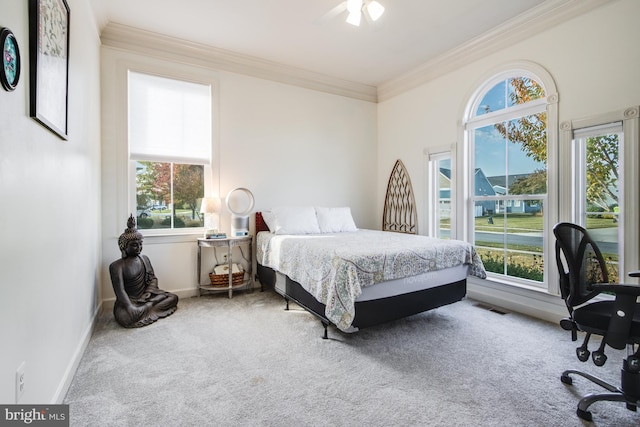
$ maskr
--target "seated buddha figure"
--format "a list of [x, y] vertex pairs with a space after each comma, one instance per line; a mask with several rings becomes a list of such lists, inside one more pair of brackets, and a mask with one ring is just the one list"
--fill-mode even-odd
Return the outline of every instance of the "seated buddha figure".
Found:
[[131, 215], [127, 222], [127, 228], [117, 241], [123, 257], [110, 264], [109, 269], [112, 284], [116, 299], [114, 306], [114, 317], [119, 324], [127, 328], [133, 328], [145, 326], [170, 315], [176, 311], [178, 302], [178, 295], [158, 289], [158, 278], [157, 280], [149, 259], [146, 255], [141, 254], [143, 237], [136, 228], [135, 218]]

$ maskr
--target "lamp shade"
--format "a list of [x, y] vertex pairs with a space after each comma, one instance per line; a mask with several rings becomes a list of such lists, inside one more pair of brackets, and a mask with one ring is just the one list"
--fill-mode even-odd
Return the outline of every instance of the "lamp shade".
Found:
[[367, 6], [367, 11], [372, 20], [375, 21], [381, 17], [384, 12], [385, 8], [378, 2], [374, 0], [370, 2], [369, 2]]
[[355, 26], [359, 26], [360, 25], [361, 17], [361, 13], [359, 12], [351, 12], [353, 13], [349, 13], [348, 18], [347, 16], [346, 22], [350, 24]]
[[219, 213], [221, 210], [221, 199], [216, 197], [204, 197], [202, 199], [200, 211], [202, 213]]
[[360, 13], [363, 4], [363, 0], [347, 0], [347, 9], [350, 13], [351, 14]]

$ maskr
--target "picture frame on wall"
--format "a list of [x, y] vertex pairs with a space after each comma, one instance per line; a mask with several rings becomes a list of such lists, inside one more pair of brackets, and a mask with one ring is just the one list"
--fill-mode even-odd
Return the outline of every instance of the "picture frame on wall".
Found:
[[0, 27], [0, 47], [2, 51], [2, 68], [0, 71], [0, 83], [6, 91], [11, 91], [15, 90], [19, 80], [21, 68], [21, 61], [20, 52], [16, 38], [12, 31], [7, 28]]
[[66, 0], [29, 0], [29, 44], [30, 66], [30, 116], [64, 140], [68, 140], [68, 87], [70, 10]]

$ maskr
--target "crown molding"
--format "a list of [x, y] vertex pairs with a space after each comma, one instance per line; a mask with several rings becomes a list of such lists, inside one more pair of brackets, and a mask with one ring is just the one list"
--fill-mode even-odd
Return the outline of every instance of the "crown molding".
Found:
[[451, 50], [398, 77], [378, 86], [378, 101], [384, 101], [425, 83], [513, 45], [564, 22], [604, 5], [619, 0], [548, 0], [538, 6], [500, 25], [478, 37]]
[[333, 77], [311, 71], [274, 62], [199, 43], [172, 37], [112, 22], [107, 24], [101, 32], [101, 43], [106, 46], [168, 60], [246, 75], [374, 103], [389, 99], [517, 43], [599, 7], [619, 0], [547, 0], [538, 6], [447, 52], [398, 77], [383, 83], [377, 87]]
[[357, 83], [298, 68], [285, 65], [199, 43], [167, 36], [112, 22], [106, 25], [101, 32], [101, 45], [159, 58], [219, 70], [246, 75], [356, 99], [376, 103], [377, 99], [377, 88], [373, 86]]

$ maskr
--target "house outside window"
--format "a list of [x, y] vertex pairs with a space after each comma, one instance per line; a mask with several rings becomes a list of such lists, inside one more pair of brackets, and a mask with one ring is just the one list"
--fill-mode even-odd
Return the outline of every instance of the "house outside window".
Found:
[[455, 238], [454, 217], [455, 212], [453, 195], [454, 191], [453, 187], [454, 183], [453, 179], [452, 160], [451, 151], [430, 153], [428, 159], [428, 202], [427, 211], [430, 214], [428, 219], [430, 236], [445, 239]]
[[[465, 197], [466, 239], [474, 244], [483, 261], [490, 278], [506, 283], [548, 288], [549, 280], [545, 265], [553, 265], [547, 237], [557, 216], [556, 194], [549, 194], [550, 180], [556, 179], [553, 169], [557, 161], [556, 138], [549, 138], [550, 124], [557, 129], [557, 94], [547, 92], [544, 82], [533, 72], [520, 68], [499, 73], [482, 84], [470, 101], [465, 120], [465, 134], [467, 163]], [[547, 82], [551, 78], [545, 73]]]
[[130, 171], [130, 204], [135, 204], [138, 228], [145, 230], [168, 230], [203, 227], [203, 219], [200, 212], [200, 204], [209, 181], [206, 177], [211, 175], [212, 142], [211, 109], [211, 89], [210, 85], [128, 70], [128, 140]]

